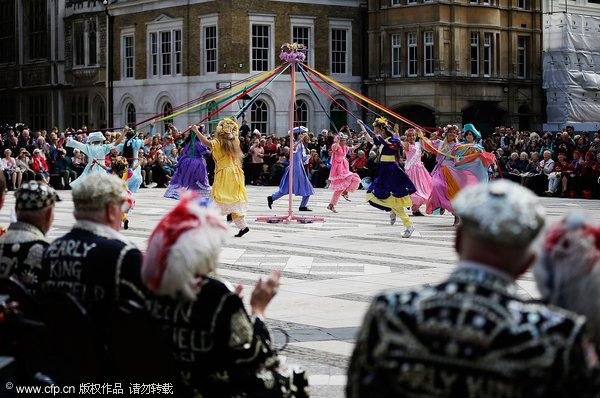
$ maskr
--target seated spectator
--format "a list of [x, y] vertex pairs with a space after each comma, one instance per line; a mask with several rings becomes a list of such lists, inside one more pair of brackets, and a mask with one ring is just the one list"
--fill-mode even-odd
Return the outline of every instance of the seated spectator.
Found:
[[95, 174], [87, 177], [73, 189], [73, 199], [75, 223], [70, 232], [52, 242], [43, 254], [41, 285], [42, 291], [61, 290], [72, 294], [86, 309], [101, 331], [106, 326], [112, 305], [119, 300], [136, 300], [142, 302], [145, 298], [144, 290], [140, 277], [142, 256], [140, 251], [124, 236], [120, 232], [122, 216], [129, 197], [125, 183], [117, 177], [109, 174]]
[[368, 170], [367, 166], [368, 160], [364, 151], [363, 150], [359, 150], [356, 157], [351, 164], [351, 168], [353, 172], [357, 173], [361, 179], [368, 175]]
[[[84, 170], [87, 163], [87, 160], [85, 159], [85, 155], [78, 150], [80, 149], [73, 148], [72, 151], [73, 155], [71, 158], [72, 169], [76, 172], [78, 177], [81, 175]], [[69, 149], [71, 149], [70, 146]]]
[[56, 174], [60, 175], [61, 179], [61, 189], [70, 189], [70, 183], [79, 177], [72, 167], [72, 158], [68, 157], [65, 149], [60, 148], [58, 151], [58, 156], [55, 162], [55, 170]]
[[35, 175], [34, 171], [30, 168], [32, 161], [30, 155], [25, 148], [22, 147], [16, 160], [17, 167], [19, 167], [21, 171], [22, 177], [22, 182], [27, 182], [35, 179]]
[[263, 164], [263, 167], [258, 179], [256, 185], [262, 186], [266, 186], [269, 185], [270, 179], [270, 172], [269, 167], [267, 164]]
[[600, 286], [600, 228], [588, 222], [583, 214], [574, 213], [569, 215], [551, 227], [546, 233], [541, 257], [534, 267], [534, 275], [538, 289], [543, 299], [549, 303], [585, 316], [587, 320], [587, 331], [596, 348], [600, 348], [600, 314], [597, 297]]
[[596, 153], [590, 149], [586, 154], [584, 163], [582, 164], [580, 173], [582, 181], [583, 196], [587, 199], [596, 198], [600, 198], [600, 162], [597, 161]]
[[17, 166], [16, 159], [12, 157], [12, 152], [9, 148], [4, 151], [4, 158], [2, 158], [1, 163], [2, 168], [5, 174], [12, 183], [11, 187], [12, 191], [21, 186], [22, 180], [22, 170]]
[[508, 173], [518, 173], [519, 155], [518, 153], [514, 152], [512, 152], [510, 158], [506, 164], [506, 169]]
[[42, 154], [40, 149], [35, 149], [33, 152], [32, 164], [32, 168], [35, 174], [35, 180], [40, 181], [48, 185], [50, 176], [48, 166], [45, 158]]
[[568, 311], [525, 300], [518, 293], [516, 279], [528, 270], [536, 258], [533, 243], [544, 224], [544, 211], [535, 195], [518, 185], [505, 180], [499, 180], [486, 184], [477, 184], [462, 190], [453, 202], [453, 208], [462, 221], [457, 229], [455, 246], [459, 257], [458, 266], [446, 281], [436, 285], [384, 293], [375, 298], [365, 317], [349, 367], [347, 394], [348, 398], [363, 397], [498, 397], [582, 397], [595, 392], [593, 373], [596, 367], [585, 343], [582, 317]]
[[177, 147], [173, 147], [169, 153], [168, 151], [167, 160], [167, 161], [170, 167], [175, 168], [177, 164], [178, 160], [178, 156], [179, 156]]
[[528, 168], [530, 163], [529, 159], [529, 155], [525, 152], [521, 152], [519, 156], [519, 160], [516, 167], [518, 173], [525, 173]]
[[557, 134], [554, 146], [557, 153], [563, 153], [566, 157], [566, 159], [570, 161], [572, 158], [572, 154], [575, 148], [575, 145], [568, 132], [564, 131], [563, 133]]
[[23, 184], [15, 193], [16, 199], [15, 209], [17, 221], [10, 224], [5, 234], [0, 237], [0, 253], [2, 253], [2, 260], [0, 264], [0, 277], [13, 277], [19, 281], [33, 294], [37, 291], [42, 269], [42, 258], [44, 250], [49, 244], [46, 235], [53, 223], [55, 202], [60, 201], [60, 199], [52, 187], [32, 181]]
[[558, 162], [555, 163], [555, 167], [553, 172], [549, 176], [549, 183], [548, 194], [553, 195], [558, 192], [558, 189], [561, 188], [560, 192], [562, 197], [566, 197], [567, 193], [568, 180], [569, 176], [573, 173], [570, 162], [567, 161], [567, 156], [563, 153], [559, 153], [558, 158]]
[[[265, 282], [260, 278], [250, 297], [251, 316], [247, 313], [240, 296], [242, 288], [240, 284], [234, 288], [216, 276], [219, 252], [228, 234], [228, 228], [222, 219], [218, 210], [211, 204], [188, 195], [180, 201], [176, 208], [163, 218], [150, 237], [142, 271], [142, 278], [148, 289], [156, 295], [149, 300], [150, 312], [163, 327], [170, 339], [172, 351], [185, 391], [177, 396], [188, 397], [196, 396], [207, 397], [307, 397], [306, 381], [301, 385], [294, 385], [295, 378], [290, 370], [280, 369], [278, 357], [272, 345], [272, 337], [264, 321], [266, 308], [278, 291], [280, 275], [275, 271]], [[188, 341], [181, 339], [180, 335], [202, 337], [195, 346]]]
[[162, 150], [158, 150], [154, 155], [150, 157], [147, 164], [151, 169], [151, 174], [154, 181], [157, 187], [162, 188], [166, 188], [169, 182], [170, 178], [165, 169], [166, 163], [165, 157]]
[[376, 176], [377, 164], [377, 153], [374, 151], [370, 151], [369, 154], [369, 158], [366, 166], [369, 172], [368, 171], [368, 176], [373, 182]]
[[312, 149], [310, 154], [309, 163], [309, 179], [313, 187], [318, 187], [319, 173], [322, 163], [320, 159], [316, 149]]
[[271, 185], [279, 185], [282, 178], [289, 163], [284, 156], [280, 156], [277, 162], [271, 166], [270, 174], [271, 174], [270, 180]]

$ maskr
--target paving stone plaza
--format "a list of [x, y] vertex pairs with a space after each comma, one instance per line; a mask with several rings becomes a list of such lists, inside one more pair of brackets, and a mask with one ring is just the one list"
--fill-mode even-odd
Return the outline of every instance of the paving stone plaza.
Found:
[[[340, 201], [337, 215], [325, 209], [332, 193], [319, 188], [309, 203], [313, 215], [325, 217], [326, 222], [302, 225], [267, 224], [253, 222], [257, 216], [287, 214], [287, 200], [282, 199], [274, 204], [272, 211], [268, 209], [265, 198], [277, 188], [247, 186], [250, 203], [248, 218], [251, 231], [241, 239], [231, 238], [226, 244], [220, 258], [219, 274], [231, 282], [244, 284], [246, 301], [256, 280], [274, 270], [282, 271], [282, 287], [267, 311], [268, 322], [272, 328], [278, 345], [282, 346], [286, 339], [283, 329], [289, 336], [289, 345], [281, 352], [288, 364], [302, 364], [309, 371], [314, 397], [323, 398], [343, 397], [346, 367], [353, 348], [353, 341], [372, 296], [381, 291], [441, 281], [452, 269], [455, 261], [453, 216], [437, 215], [414, 218], [417, 230], [410, 239], [401, 239], [403, 225], [390, 226], [388, 215], [364, 203], [364, 190], [351, 195], [352, 202]], [[136, 207], [130, 218], [130, 229], [122, 232], [144, 250], [148, 236], [163, 215], [175, 205], [173, 200], [163, 198], [164, 189], [142, 189], [136, 196]], [[542, 198], [550, 222], [570, 211], [583, 210], [596, 219], [600, 218], [600, 201]], [[64, 234], [73, 224], [71, 191], [61, 191], [62, 202], [57, 204], [55, 223], [48, 237], [53, 239]], [[518, 282], [522, 294], [533, 297], [537, 294], [532, 275], [528, 273]], [[10, 192], [0, 218], [1, 226], [9, 223], [9, 210], [14, 204], [14, 194]]]

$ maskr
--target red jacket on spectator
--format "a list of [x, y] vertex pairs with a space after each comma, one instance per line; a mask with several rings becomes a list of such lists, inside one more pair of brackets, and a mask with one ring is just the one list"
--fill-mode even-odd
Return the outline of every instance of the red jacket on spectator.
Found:
[[355, 158], [351, 165], [352, 166], [352, 170], [355, 171], [362, 168], [366, 167], [366, 166], [368, 159], [366, 156], [361, 157], [363, 158], [359, 157]]
[[39, 173], [48, 172], [49, 168], [44, 157], [38, 154], [34, 155], [32, 159], [33, 163], [32, 164], [32, 168], [35, 173]]

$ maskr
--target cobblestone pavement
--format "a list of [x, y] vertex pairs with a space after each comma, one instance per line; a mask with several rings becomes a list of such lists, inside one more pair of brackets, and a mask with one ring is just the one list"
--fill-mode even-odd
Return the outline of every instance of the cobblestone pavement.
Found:
[[[281, 199], [269, 211], [265, 198], [274, 191], [274, 187], [247, 187], [250, 200], [248, 219], [251, 231], [241, 239], [231, 238], [221, 253], [219, 274], [231, 282], [244, 284], [247, 298], [257, 278], [267, 276], [273, 269], [283, 273], [283, 286], [267, 312], [268, 321], [273, 329], [278, 346], [282, 347], [290, 339], [282, 354], [288, 364], [302, 364], [310, 372], [314, 398], [332, 398], [343, 397], [346, 367], [353, 348], [353, 341], [372, 296], [383, 290], [400, 289], [426, 283], [435, 283], [445, 278], [452, 268], [456, 258], [453, 246], [454, 232], [452, 215], [415, 217], [416, 233], [409, 239], [401, 239], [403, 228], [400, 223], [390, 227], [388, 215], [364, 203], [364, 190], [350, 195], [352, 202], [340, 201], [337, 215], [325, 209], [332, 193], [319, 188], [309, 204], [314, 213], [299, 213], [326, 217], [325, 223], [289, 225], [253, 222], [257, 216], [287, 214], [287, 200]], [[162, 197], [165, 189], [143, 189], [136, 196], [136, 207], [130, 218], [130, 229], [122, 232], [143, 249], [153, 227], [176, 202]], [[582, 209], [597, 218], [600, 214], [600, 201], [543, 198], [550, 220], [554, 220], [569, 211]], [[64, 190], [61, 194], [63, 201], [58, 204], [55, 223], [49, 235], [54, 238], [65, 233], [73, 223], [71, 193]], [[522, 294], [535, 297], [536, 291], [532, 275], [527, 273], [518, 282]], [[8, 224], [8, 209], [14, 202], [14, 195], [9, 193], [7, 203], [0, 217], [0, 225]]]

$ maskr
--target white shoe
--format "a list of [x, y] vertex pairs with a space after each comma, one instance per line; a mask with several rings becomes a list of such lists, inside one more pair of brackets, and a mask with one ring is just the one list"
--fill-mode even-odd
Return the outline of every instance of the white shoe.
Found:
[[397, 218], [396, 214], [392, 211], [390, 213], [390, 225], [392, 225], [392, 227], [395, 223]]
[[147, 188], [155, 188], [157, 185], [157, 183], [153, 182], [151, 184], [147, 185]]
[[402, 235], [402, 238], [409, 238], [415, 230], [415, 229], [414, 225], [410, 225], [412, 226], [406, 228], [406, 229]]

